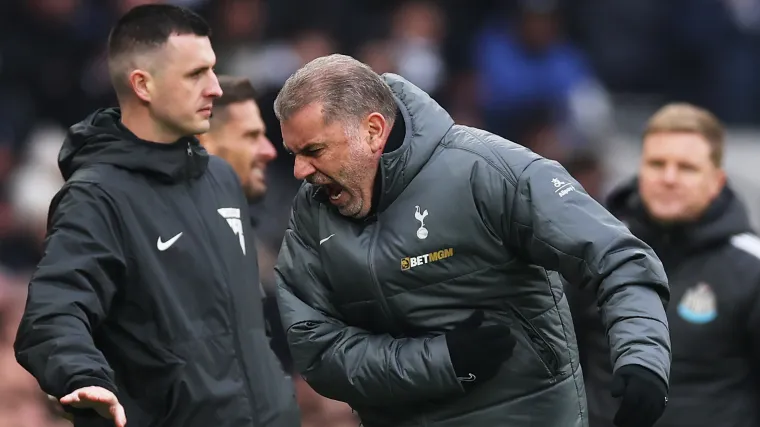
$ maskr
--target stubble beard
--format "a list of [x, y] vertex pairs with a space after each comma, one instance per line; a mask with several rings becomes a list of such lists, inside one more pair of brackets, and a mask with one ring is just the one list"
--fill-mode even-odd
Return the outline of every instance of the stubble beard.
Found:
[[[372, 188], [370, 188], [368, 196], [362, 193], [363, 185], [367, 180], [369, 174], [372, 173], [367, 164], [366, 154], [357, 149], [353, 149], [349, 154], [349, 159], [346, 166], [339, 174], [340, 179], [346, 184], [339, 183], [349, 194], [350, 198], [348, 203], [339, 210], [342, 215], [359, 219], [365, 217], [371, 207], [371, 200], [365, 203], [365, 197], [372, 197]], [[365, 213], [365, 205], [368, 209]]]

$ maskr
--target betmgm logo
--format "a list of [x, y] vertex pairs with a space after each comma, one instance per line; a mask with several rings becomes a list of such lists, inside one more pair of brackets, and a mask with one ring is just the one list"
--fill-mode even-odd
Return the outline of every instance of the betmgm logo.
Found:
[[416, 256], [401, 258], [401, 270], [405, 271], [415, 267], [448, 258], [454, 255], [454, 251], [452, 247], [434, 252]]

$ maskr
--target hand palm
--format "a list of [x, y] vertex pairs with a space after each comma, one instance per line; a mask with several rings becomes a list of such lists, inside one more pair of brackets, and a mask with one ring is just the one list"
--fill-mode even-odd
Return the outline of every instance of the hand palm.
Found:
[[124, 411], [117, 398], [113, 393], [103, 388], [102, 387], [85, 387], [77, 390], [62, 398], [61, 403], [65, 405], [70, 405], [76, 408], [89, 408], [94, 410], [101, 416], [107, 419], [113, 419], [117, 427], [123, 427], [126, 423], [126, 417]]

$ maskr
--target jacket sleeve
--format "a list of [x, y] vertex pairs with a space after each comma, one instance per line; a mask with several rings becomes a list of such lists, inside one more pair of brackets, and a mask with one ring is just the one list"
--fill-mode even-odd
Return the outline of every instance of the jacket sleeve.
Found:
[[117, 233], [115, 214], [103, 191], [93, 185], [75, 185], [61, 190], [52, 203], [44, 255], [30, 281], [25, 311], [19, 327], [14, 345], [17, 362], [36, 378], [44, 392], [59, 398], [83, 386], [99, 386], [117, 392], [112, 371], [104, 357], [95, 345], [92, 336], [93, 332], [106, 317], [120, 278], [125, 273], [125, 259]]
[[624, 225], [586, 193], [580, 184], [557, 162], [537, 157], [527, 165], [517, 177], [501, 174], [491, 186], [499, 189], [507, 205], [500, 206], [502, 228], [501, 233], [507, 245], [529, 262], [560, 273], [571, 285], [586, 288], [595, 295], [611, 350], [611, 361], [614, 371], [626, 364], [638, 364], [651, 370], [668, 383], [671, 359], [670, 339], [665, 307], [669, 298], [669, 290], [666, 274], [660, 261], [651, 248], [633, 235]]
[[322, 270], [314, 242], [304, 230], [304, 224], [300, 222], [297, 201], [286, 233], [276, 268], [279, 308], [295, 366], [307, 382], [321, 395], [356, 406], [385, 406], [431, 400], [463, 391], [451, 364], [444, 336], [395, 339], [387, 334], [372, 334], [365, 330], [348, 325], [341, 317], [335, 306], [335, 298]]
[[749, 338], [749, 343], [751, 360], [757, 361], [760, 360], [760, 283], [756, 283], [754, 295], [750, 301], [750, 305], [747, 324], [747, 335]]

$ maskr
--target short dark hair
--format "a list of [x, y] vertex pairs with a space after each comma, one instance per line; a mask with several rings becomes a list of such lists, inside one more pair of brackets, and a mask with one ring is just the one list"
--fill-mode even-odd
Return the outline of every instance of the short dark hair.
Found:
[[108, 55], [109, 69], [114, 87], [118, 93], [124, 90], [128, 86], [122, 59], [131, 55], [142, 53], [163, 46], [172, 35], [184, 35], [191, 34], [203, 37], [211, 37], [211, 28], [204, 19], [190, 9], [166, 4], [149, 4], [134, 7], [121, 17], [111, 30], [108, 39]]
[[218, 75], [218, 81], [223, 93], [222, 96], [213, 101], [213, 105], [211, 125], [213, 129], [218, 128], [227, 122], [227, 107], [233, 104], [249, 101], [256, 102], [258, 94], [248, 78], [225, 75]]
[[224, 107], [233, 104], [250, 100], [256, 101], [258, 94], [248, 78], [224, 75], [218, 75], [218, 81], [223, 93], [222, 96], [214, 100], [214, 107]]

